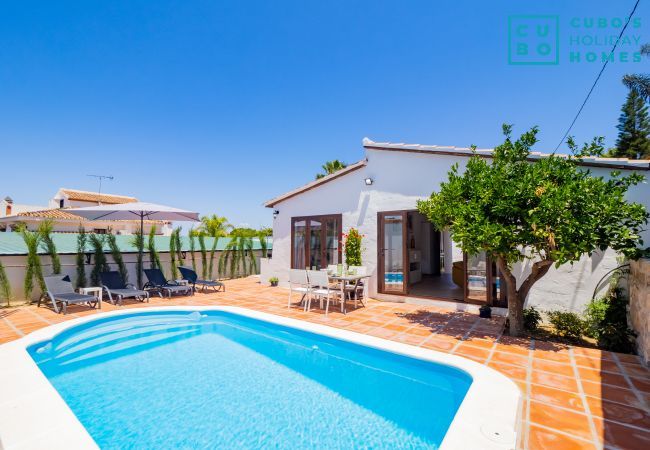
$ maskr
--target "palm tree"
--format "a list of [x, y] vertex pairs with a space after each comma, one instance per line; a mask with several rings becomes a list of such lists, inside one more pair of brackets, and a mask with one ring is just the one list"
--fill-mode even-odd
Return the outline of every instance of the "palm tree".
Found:
[[76, 287], [86, 287], [87, 279], [85, 269], [85, 256], [87, 236], [84, 228], [80, 225], [78, 230], [77, 241], [76, 268]]
[[224, 274], [228, 273], [231, 278], [235, 278], [240, 275], [246, 276], [257, 271], [257, 262], [253, 250], [253, 238], [249, 237], [232, 237], [226, 246], [219, 260], [219, 273]]
[[196, 231], [192, 226], [189, 231], [188, 235], [189, 239], [190, 253], [192, 265], [192, 269], [196, 272], [196, 268], [195, 247], [195, 243]]
[[25, 280], [24, 281], [24, 293], [26, 299], [30, 299], [34, 287], [33, 282], [34, 278], [35, 278], [40, 288], [42, 293], [46, 292], [46, 288], [43, 276], [42, 267], [38, 253], [38, 249], [41, 237], [39, 233], [29, 231], [26, 226], [20, 226], [19, 231], [22, 236], [28, 251], [27, 256]]
[[136, 271], [137, 275], [137, 283], [139, 288], [143, 285], [142, 281], [143, 265], [143, 253], [145, 244], [145, 240], [144, 236], [139, 229], [135, 231], [130, 244], [134, 245], [137, 249]]
[[156, 229], [155, 225], [151, 227], [148, 238], [148, 247], [150, 258], [150, 268], [153, 269], [159, 268], [162, 272], [162, 267], [160, 259], [155, 244]]
[[0, 260], [0, 299], [5, 299], [7, 303], [7, 306], [10, 306], [11, 296], [11, 288], [4, 266]]
[[201, 217], [201, 223], [198, 228], [198, 232], [210, 237], [222, 237], [227, 236], [228, 232], [232, 227], [232, 226], [228, 221], [226, 217], [220, 216], [214, 214], [210, 216], [205, 216]]
[[214, 215], [201, 217], [201, 223], [198, 229], [198, 231], [201, 235], [214, 238], [210, 250], [209, 263], [207, 267], [203, 269], [203, 274], [205, 278], [212, 279], [213, 273], [214, 259], [219, 237], [223, 237], [227, 236], [229, 231], [234, 227], [228, 222], [226, 217], [220, 216], [213, 214]]
[[207, 262], [207, 254], [205, 240], [205, 235], [201, 234], [198, 234], [198, 239], [200, 252], [201, 256], [202, 278], [207, 279], [207, 271], [208, 267]]
[[104, 246], [105, 240], [103, 235], [91, 233], [89, 236], [90, 243], [93, 249], [94, 255], [94, 265], [91, 274], [91, 282], [93, 286], [101, 286], [101, 273], [106, 272], [110, 270], [104, 251]]
[[[628, 74], [623, 77], [623, 83], [630, 89], [634, 91], [645, 100], [650, 99], [650, 74]], [[650, 44], [645, 44], [641, 46], [640, 54], [644, 56], [650, 57]]]
[[325, 164], [321, 166], [325, 173], [320, 173], [316, 175], [316, 180], [326, 176], [334, 173], [347, 167], [347, 164], [342, 162], [337, 159], [330, 161], [326, 162]]
[[59, 256], [56, 249], [56, 246], [52, 238], [53, 226], [53, 222], [50, 220], [45, 220], [39, 224], [38, 231], [40, 242], [44, 248], [44, 250], [51, 256], [52, 270], [52, 274], [61, 274], [61, 264]]
[[181, 228], [177, 226], [172, 232], [170, 238], [170, 261], [171, 275], [172, 279], [177, 279], [179, 275], [177, 264], [181, 265], [183, 264], [182, 257], [182, 245], [180, 235]]
[[122, 254], [119, 245], [118, 246], [116, 235], [110, 233], [106, 235], [107, 240], [113, 260], [117, 266], [121, 277], [124, 283], [128, 283], [128, 271], [124, 262]]

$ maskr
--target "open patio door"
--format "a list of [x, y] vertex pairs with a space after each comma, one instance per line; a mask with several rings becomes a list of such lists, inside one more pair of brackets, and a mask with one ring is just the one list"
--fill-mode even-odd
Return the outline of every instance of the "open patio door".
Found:
[[378, 288], [380, 293], [403, 295], [407, 294], [408, 284], [408, 270], [406, 270], [408, 265], [406, 252], [407, 216], [407, 211], [396, 211], [394, 212], [378, 212], [378, 219], [379, 236], [378, 245], [378, 267], [379, 271], [378, 276]]

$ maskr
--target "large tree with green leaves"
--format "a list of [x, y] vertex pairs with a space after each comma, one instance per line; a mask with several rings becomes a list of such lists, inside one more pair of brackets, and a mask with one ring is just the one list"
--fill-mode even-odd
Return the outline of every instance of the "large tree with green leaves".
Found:
[[319, 179], [343, 169], [347, 167], [347, 164], [336, 159], [335, 160], [329, 161], [322, 165], [323, 173], [319, 173], [316, 175], [316, 179]]
[[[623, 82], [627, 87], [635, 92], [646, 101], [650, 98], [650, 74], [628, 74], [623, 77]], [[650, 44], [645, 44], [641, 46], [640, 52], [642, 56], [650, 57]]]
[[619, 131], [616, 147], [610, 151], [610, 156], [619, 157], [624, 157], [632, 159], [643, 159], [650, 158], [650, 120], [648, 117], [648, 109], [646, 104], [642, 97], [634, 90], [630, 90], [628, 94], [627, 99], [622, 108], [617, 127]]
[[[639, 253], [638, 246], [642, 243], [640, 233], [649, 215], [642, 205], [629, 202], [624, 198], [630, 186], [640, 183], [644, 178], [636, 173], [625, 176], [613, 171], [608, 179], [594, 176], [579, 164], [582, 158], [603, 154], [602, 137], [579, 149], [570, 138], [568, 143], [572, 153], [569, 157], [554, 155], [530, 161], [531, 148], [537, 141], [537, 128], [533, 128], [516, 140], [511, 140], [511, 126], [504, 125], [505, 142], [494, 149], [491, 160], [476, 154], [469, 159], [463, 172], [456, 163], [448, 174], [448, 178], [429, 199], [418, 202], [418, 208], [438, 229], [449, 228], [453, 239], [465, 253], [474, 255], [484, 252], [495, 261], [504, 278], [508, 296], [510, 333], [517, 336], [523, 332], [523, 306], [529, 291], [551, 268], [578, 261], [583, 255], [611, 248], [629, 257], [636, 257]], [[527, 260], [531, 261], [531, 270], [524, 280], [517, 280], [513, 272], [514, 265]]]

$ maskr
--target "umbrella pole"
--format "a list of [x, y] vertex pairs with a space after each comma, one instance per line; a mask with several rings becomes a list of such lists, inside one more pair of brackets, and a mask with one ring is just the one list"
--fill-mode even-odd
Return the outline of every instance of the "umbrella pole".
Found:
[[143, 221], [144, 215], [142, 212], [140, 215], [140, 230], [141, 236], [139, 248], [138, 247], [140, 264], [138, 267], [139, 274], [138, 275], [138, 279], [140, 283], [139, 289], [143, 289], [143, 267], [144, 263], [143, 258], [144, 236], [144, 232]]

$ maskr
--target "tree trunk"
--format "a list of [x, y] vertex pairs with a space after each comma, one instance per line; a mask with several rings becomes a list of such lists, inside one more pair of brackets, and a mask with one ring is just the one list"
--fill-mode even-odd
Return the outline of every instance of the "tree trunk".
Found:
[[522, 299], [516, 289], [512, 289], [508, 286], [508, 307], [509, 329], [510, 336], [519, 336], [523, 334], [524, 330], [523, 309], [525, 298]]
[[553, 260], [544, 260], [538, 261], [533, 264], [531, 272], [521, 285], [517, 290], [517, 281], [511, 271], [509, 266], [505, 260], [499, 257], [496, 261], [498, 267], [504, 278], [507, 287], [508, 305], [509, 331], [511, 336], [520, 336], [524, 331], [524, 324], [523, 315], [524, 303], [528, 294], [534, 283], [545, 275], [553, 264]]

